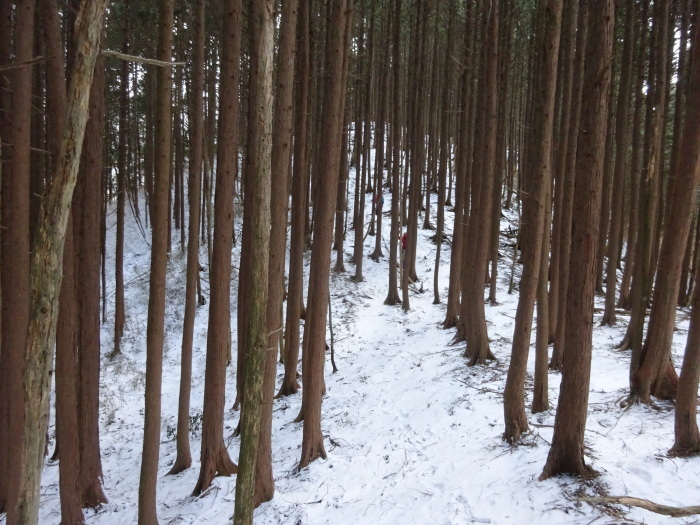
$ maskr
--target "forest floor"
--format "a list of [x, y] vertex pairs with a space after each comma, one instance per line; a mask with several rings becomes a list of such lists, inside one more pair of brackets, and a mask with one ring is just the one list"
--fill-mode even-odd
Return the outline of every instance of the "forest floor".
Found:
[[[455, 330], [442, 330], [449, 269], [449, 245], [443, 246], [440, 270], [440, 294], [444, 304], [433, 305], [434, 231], [419, 230], [417, 267], [420, 283], [411, 292], [409, 313], [383, 304], [388, 288], [389, 216], [384, 217], [383, 242], [384, 259], [364, 261], [364, 282], [353, 283], [354, 265], [346, 261], [347, 274], [332, 274], [331, 290], [337, 373], [326, 363], [327, 394], [324, 399], [322, 427], [328, 456], [298, 473], [303, 424], [292, 423], [300, 407], [301, 393], [274, 401], [273, 453], [276, 490], [274, 499], [255, 510], [257, 524], [341, 524], [594, 523], [669, 523], [672, 519], [625, 506], [596, 506], [576, 501], [582, 495], [636, 496], [673, 506], [697, 505], [700, 493], [700, 458], [678, 459], [666, 455], [673, 442], [673, 404], [662, 402], [623, 409], [619, 402], [627, 393], [629, 353], [614, 350], [624, 333], [628, 317], [622, 315], [616, 328], [599, 327], [600, 312], [596, 313], [589, 409], [585, 442], [587, 462], [600, 474], [589, 482], [567, 477], [538, 481], [551, 443], [560, 374], [549, 372], [550, 411], [528, 417], [532, 428], [517, 447], [503, 443], [503, 395], [518, 295], [507, 293], [511, 267], [512, 240], [502, 236], [497, 306], [486, 305], [489, 334], [497, 361], [470, 368], [463, 357], [464, 343], [451, 345]], [[102, 334], [101, 439], [105, 491], [110, 503], [86, 513], [87, 524], [111, 525], [136, 523], [143, 419], [150, 232], [144, 236], [131, 210], [127, 209], [125, 274], [127, 324], [120, 355], [112, 356], [115, 213], [108, 215], [107, 308]], [[179, 243], [179, 232], [173, 229], [173, 250], [168, 265], [167, 310], [163, 376], [161, 448], [158, 488], [158, 512], [161, 524], [227, 524], [233, 516], [235, 477], [219, 477], [203, 496], [191, 497], [198, 475], [208, 304], [196, 310], [192, 397], [192, 467], [176, 476], [166, 475], [174, 460], [186, 259]], [[40, 524], [59, 524], [58, 463], [48, 461], [43, 474]], [[240, 440], [232, 435], [240, 414], [230, 409], [235, 395], [235, 364], [228, 367], [224, 439], [233, 460], [237, 459]], [[680, 310], [674, 340], [674, 361], [679, 368], [688, 328], [688, 311]], [[238, 246], [234, 247], [232, 294], [233, 341], [235, 345]], [[203, 291], [208, 298], [208, 271], [205, 247], [201, 251]], [[527, 400], [529, 410], [535, 347], [530, 351]], [[507, 212], [501, 223], [502, 232], [514, 227], [515, 215]], [[365, 237], [365, 258], [373, 250], [375, 237]], [[348, 261], [353, 232], [348, 230], [345, 256]], [[451, 234], [453, 214], [446, 213], [446, 233]], [[390, 194], [385, 190], [385, 213], [390, 209]], [[696, 517], [673, 520], [682, 523], [697, 523]], [[283, 374], [283, 365], [278, 365], [278, 386]], [[368, 197], [366, 217], [369, 221], [371, 201]]]

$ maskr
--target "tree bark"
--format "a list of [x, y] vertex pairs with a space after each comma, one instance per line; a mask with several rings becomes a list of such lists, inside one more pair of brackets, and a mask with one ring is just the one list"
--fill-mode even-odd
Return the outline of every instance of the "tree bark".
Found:
[[326, 76], [321, 140], [320, 149], [323, 153], [318, 171], [326, 176], [319, 177], [315, 192], [314, 203], [315, 207], [314, 240], [311, 258], [309, 292], [304, 339], [308, 339], [308, 357], [303, 394], [304, 418], [302, 450], [299, 468], [304, 468], [319, 457], [326, 457], [321, 430], [321, 406], [323, 391], [323, 368], [324, 360], [327, 304], [329, 297], [330, 250], [332, 238], [333, 212], [337, 188], [337, 178], [340, 156], [343, 92], [345, 88], [342, 84], [343, 73], [342, 69], [345, 44], [344, 33], [346, 23], [350, 23], [350, 15], [346, 10], [346, 0], [333, 0], [329, 6], [331, 10], [326, 61]]
[[203, 117], [204, 107], [203, 102], [204, 80], [204, 39], [205, 5], [203, 0], [197, 0], [193, 7], [194, 14], [193, 33], [194, 50], [193, 55], [193, 68], [191, 88], [191, 125], [189, 179], [188, 183], [189, 209], [188, 239], [187, 246], [187, 269], [181, 359], [181, 369], [179, 395], [177, 427], [176, 459], [169, 473], [175, 474], [191, 466], [191, 458], [189, 435], [190, 397], [192, 374], [192, 352], [194, 332], [194, 325], [197, 303], [197, 280], [199, 272], [199, 230], [201, 210], [201, 178], [203, 159]]
[[[75, 227], [76, 213], [70, 212], [67, 225], [63, 263], [63, 279], [60, 290], [57, 333], [56, 338], [56, 441], [62, 443], [62, 451], [59, 466], [59, 487], [61, 503], [61, 524], [68, 525], [82, 523], [84, 519], [81, 506], [80, 491], [80, 448], [78, 426], [78, 337], [80, 326], [79, 305], [76, 301], [78, 288], [75, 279], [79, 250], [79, 238], [73, 234], [79, 230]], [[65, 74], [60, 20], [56, 0], [43, 0], [40, 5], [47, 55], [54, 57], [47, 64], [47, 83], [52, 89], [47, 90], [48, 142], [51, 154], [51, 165], [55, 167], [58, 163], [66, 115], [66, 105]], [[82, 207], [80, 187], [76, 187], [73, 203], [77, 208], [79, 214]]]
[[233, 231], [233, 212], [234, 180], [237, 167], [238, 134], [239, 82], [239, 64], [241, 49], [241, 0], [226, 0], [223, 6], [222, 68], [221, 75], [219, 130], [217, 145], [217, 190], [215, 196], [215, 214], [214, 237], [210, 278], [211, 289], [208, 325], [200, 473], [193, 494], [199, 494], [210, 486], [215, 475], [227, 476], [236, 472], [237, 468], [230, 458], [223, 439], [223, 426], [227, 351], [230, 341], [230, 308], [231, 254]]
[[523, 199], [523, 220], [522, 224], [523, 240], [523, 267], [510, 362], [504, 394], [505, 431], [503, 439], [511, 443], [515, 443], [528, 428], [524, 396], [525, 378], [531, 335], [535, 299], [537, 294], [541, 266], [548, 262], [542, 256], [545, 233], [545, 209], [551, 178], [552, 145], [560, 31], [561, 25], [562, 3], [556, 0], [551, 0], [540, 5], [538, 13], [540, 36], [535, 47], [537, 55], [533, 99], [533, 114], [535, 119], [531, 141], [532, 149], [528, 166], [534, 171], [525, 178], [529, 181]]
[[[700, 120], [700, 105], [693, 94], [700, 93], [700, 74], [695, 67], [692, 71], [688, 113], [684, 127], [678, 171], [671, 176], [669, 192], [669, 206], [666, 217], [648, 329], [641, 357], [641, 362], [636, 375], [637, 391], [642, 402], [650, 402], [650, 394], [663, 399], [675, 398], [677, 386], [677, 376], [671, 360], [671, 349], [678, 293], [680, 285], [680, 271], [691, 222], [696, 189], [700, 180], [700, 128], [697, 124]], [[694, 66], [700, 65], [700, 31], [696, 28], [692, 44], [692, 62]]]
[[577, 140], [580, 127], [581, 105], [583, 90], [584, 56], [587, 43], [589, 2], [579, 3], [576, 28], [576, 43], [573, 67], [573, 81], [568, 129], [566, 156], [564, 160], [562, 183], [563, 200], [561, 213], [559, 257], [559, 281], [557, 285], [557, 298], [555, 303], [557, 311], [556, 328], [552, 357], [550, 363], [550, 369], [562, 370], [563, 362], [563, 355], [566, 332], [566, 306], [570, 271], [573, 206], [574, 192], [576, 176]]
[[[247, 307], [249, 311], [245, 368], [245, 382], [243, 402], [241, 413], [241, 445], [239, 459], [239, 470], [236, 484], [234, 525], [253, 525], [253, 508], [265, 498], [271, 499], [274, 488], [271, 469], [271, 406], [274, 387], [274, 369], [276, 361], [276, 345], [271, 345], [268, 336], [267, 312], [268, 304], [268, 277], [272, 260], [270, 252], [270, 210], [272, 151], [274, 32], [273, 19], [274, 4], [273, 0], [255, 3], [253, 18], [256, 30], [255, 67], [251, 72], [250, 92], [255, 94], [254, 111], [248, 123], [257, 127], [253, 143], [248, 145], [250, 154], [255, 156], [255, 170], [248, 179], [251, 183], [245, 190], [252, 193], [251, 228], [253, 244], [250, 263], [251, 277]], [[267, 428], [262, 431], [269, 439], [261, 440], [261, 424], [264, 416]], [[263, 415], [265, 401], [269, 406], [269, 414]], [[259, 459], [263, 459], [265, 464], [256, 472]], [[280, 311], [275, 303], [274, 313]]]
[[96, 61], [90, 97], [90, 114], [85, 134], [78, 184], [82, 187], [82, 210], [80, 242], [79, 292], [80, 316], [80, 334], [78, 353], [79, 381], [80, 486], [82, 506], [94, 508], [107, 501], [102, 485], [103, 475], [100, 452], [99, 435], [100, 331], [100, 274], [103, 215], [103, 177], [104, 83], [104, 59], [100, 56]]
[[33, 525], [38, 523], [39, 493], [48, 421], [48, 407], [50, 388], [50, 370], [53, 359], [59, 290], [61, 283], [61, 264], [70, 206], [77, 177], [79, 162], [88, 115], [88, 106], [94, 67], [98, 52], [103, 19], [108, 0], [82, 3], [75, 26], [76, 52], [68, 95], [67, 118], [57, 167], [49, 190], [39, 212], [38, 228], [34, 239], [30, 272], [30, 313], [24, 357], [26, 366], [24, 370], [24, 395], [27, 402], [23, 430], [17, 504], [15, 510], [18, 523]]
[[300, 323], [303, 301], [303, 258], [306, 212], [306, 193], [308, 169], [307, 143], [308, 129], [307, 115], [310, 77], [309, 34], [310, 2], [306, 0], [301, 0], [300, 5], [299, 22], [297, 28], [297, 45], [295, 67], [296, 97], [292, 186], [291, 230], [290, 237], [289, 287], [287, 301], [287, 314], [285, 328], [285, 336], [287, 351], [284, 377], [277, 396], [291, 395], [299, 390], [297, 374], [300, 340]]
[[[2, 349], [0, 353], [0, 384], [4, 390], [3, 400], [6, 425], [6, 440], [4, 444], [5, 462], [0, 476], [5, 484], [5, 498], [8, 524], [19, 522], [18, 497], [20, 472], [23, 468], [21, 463], [26, 401], [23, 397], [23, 377], [26, 365], [23, 356], [27, 341], [27, 329], [29, 322], [30, 286], [30, 139], [32, 88], [32, 67], [18, 67], [8, 74], [12, 93], [7, 111], [7, 137], [2, 140], [10, 143], [2, 179], [2, 230], [2, 249], [0, 253], [2, 260]], [[22, 0], [15, 3], [14, 59], [17, 65], [32, 59], [33, 54], [34, 0]], [[0, 508], [3, 502], [0, 493]]]
[[627, 169], [628, 139], [630, 99], [633, 61], [632, 56], [633, 45], [636, 40], [635, 7], [635, 0], [628, 0], [626, 4], [625, 17], [625, 34], [617, 109], [615, 136], [616, 144], [614, 172], [613, 176], [612, 213], [608, 246], [608, 258], [605, 297], [605, 308], [601, 324], [613, 326], [616, 322], [615, 300], [616, 294], [617, 270], [620, 259], [620, 254], [623, 220], [625, 174]]
[[495, 174], [498, 90], [499, 30], [499, 5], [495, 1], [490, 7], [486, 6], [484, 26], [484, 45], [483, 58], [484, 62], [483, 93], [482, 105], [479, 109], [482, 115], [484, 133], [480, 164], [475, 167], [472, 187], [473, 199], [471, 211], [469, 217], [467, 244], [473, 252], [472, 256], [461, 264], [468, 264], [469, 276], [465, 286], [465, 294], [462, 312], [469, 310], [464, 322], [467, 345], [464, 356], [469, 358], [469, 366], [473, 366], [495, 358], [489, 347], [484, 304], [484, 280], [488, 259], [488, 248], [490, 236], [483, 232], [490, 232], [492, 197]]
[[401, 26], [400, 22], [401, 0], [394, 0], [392, 58], [392, 99], [393, 103], [391, 131], [391, 146], [393, 159], [391, 165], [391, 191], [392, 195], [390, 237], [389, 274], [388, 292], [384, 302], [385, 305], [395, 305], [400, 303], [397, 283], [398, 247], [400, 232], [400, 216], [399, 212], [400, 190], [401, 123], [400, 114], [401, 109], [400, 90], [401, 61], [400, 50], [400, 38]]
[[[156, 506], [156, 491], [160, 442], [161, 412], [162, 361], [164, 336], [165, 294], [168, 244], [169, 206], [168, 202], [171, 149], [171, 114], [172, 66], [164, 66], [159, 69], [158, 76], [156, 119], [154, 188], [152, 211], [152, 231], [150, 281], [146, 351], [147, 350], [143, 449], [139, 489], [138, 525], [153, 525], [158, 524]], [[173, 0], [159, 0], [159, 13], [158, 59], [169, 63], [172, 56]]]
[[614, 2], [610, 0], [591, 0], [588, 18], [589, 37], [586, 45], [581, 110], [581, 129], [579, 133], [576, 160], [576, 177], [574, 201], [574, 217], [571, 252], [577, 255], [572, 258], [566, 303], [566, 329], [563, 372], [552, 445], [540, 480], [561, 474], [589, 475], [591, 471], [584, 461], [584, 432], [587, 413], [591, 358], [594, 286], [601, 198], [601, 189], [610, 81], [610, 67], [614, 22]]
[[[7, 237], [5, 233], [9, 218], [5, 213], [7, 206], [11, 201], [7, 199], [6, 184], [9, 179], [8, 173], [11, 169], [9, 145], [4, 146], [2, 143], [7, 141], [11, 128], [10, 108], [11, 104], [11, 93], [9, 89], [0, 90], [0, 140], [0, 158], [0, 170], [2, 189], [0, 193], [0, 223], [3, 227], [0, 231], [0, 303], [0, 362], [0, 513], [5, 512], [10, 478], [8, 462], [10, 437], [9, 430], [10, 421], [9, 412], [11, 404], [9, 399], [8, 380], [13, 374], [7, 362], [8, 353], [4, 338], [7, 325], [5, 318], [7, 311], [4, 307], [6, 293], [4, 292], [7, 281], [5, 274]], [[10, 63], [12, 52], [12, 14], [13, 6], [12, 2], [1, 2], [0, 8], [0, 63]]]
[[[276, 372], [276, 356], [283, 329], [282, 306], [284, 291], [284, 269], [286, 250], [286, 229], [289, 195], [286, 190], [289, 186], [289, 168], [291, 152], [293, 111], [293, 82], [298, 0], [284, 2], [282, 14], [274, 113], [274, 118], [263, 109], [272, 102], [272, 66], [266, 71], [260, 70], [258, 90], [263, 93], [263, 104], [259, 106], [260, 114], [256, 120], [262, 125], [270, 126], [272, 135], [271, 140], [272, 146], [271, 183], [267, 183], [267, 194], [270, 185], [279, 190], [272, 192], [269, 205], [272, 214], [269, 244], [269, 276], [267, 292], [266, 331], [267, 349], [264, 353], [264, 369], [262, 389], [261, 428], [257, 451], [255, 490], [253, 501], [255, 508], [262, 502], [271, 500], [274, 494], [274, 484], [272, 468], [272, 414]], [[257, 147], [261, 162], [270, 156], [269, 145], [262, 141]], [[272, 42], [268, 42], [270, 49], [260, 44], [260, 52], [272, 53]], [[272, 25], [272, 19], [263, 18], [264, 23]], [[265, 170], [260, 170], [260, 176], [265, 176]]]

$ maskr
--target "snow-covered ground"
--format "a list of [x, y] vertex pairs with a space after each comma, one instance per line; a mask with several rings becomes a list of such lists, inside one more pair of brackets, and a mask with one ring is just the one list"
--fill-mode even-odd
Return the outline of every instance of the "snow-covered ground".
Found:
[[[274, 401], [273, 450], [276, 491], [274, 499], [256, 510], [255, 521], [260, 524], [353, 524], [666, 523], [672, 519], [622, 506], [593, 506], [575, 501], [578, 495], [631, 495], [678, 507], [699, 503], [700, 459], [677, 459], [666, 456], [673, 441], [673, 405], [665, 403], [621, 409], [617, 403], [627, 391], [629, 354], [613, 349], [624, 333], [625, 316], [614, 329], [595, 327], [590, 404], [586, 435], [587, 461], [601, 476], [589, 482], [565, 477], [538, 482], [551, 442], [560, 374], [549, 373], [551, 410], [529, 417], [532, 430], [517, 447], [503, 443], [502, 399], [518, 294], [507, 295], [512, 248], [502, 248], [497, 306], [486, 306], [489, 334], [498, 361], [470, 369], [462, 356], [464, 345], [450, 345], [455, 330], [443, 330], [444, 304], [434, 305], [432, 287], [435, 246], [429, 239], [434, 231], [419, 231], [417, 269], [424, 292], [411, 291], [411, 311], [383, 305], [388, 286], [389, 218], [385, 216], [383, 234], [384, 258], [377, 262], [364, 260], [364, 283], [350, 281], [355, 266], [346, 262], [347, 274], [333, 274], [331, 288], [337, 372], [333, 374], [328, 360], [322, 425], [328, 457], [297, 473], [303, 425], [294, 423], [302, 393]], [[101, 443], [105, 490], [109, 503], [95, 511], [85, 511], [88, 524], [112, 525], [136, 523], [143, 420], [148, 279], [150, 248], [127, 207], [125, 274], [127, 325], [120, 355], [111, 359], [114, 303], [114, 212], [108, 217], [108, 259], [107, 314], [102, 333], [103, 357], [101, 381]], [[198, 477], [201, 428], [196, 424], [191, 439], [193, 467], [175, 476], [166, 475], [175, 458], [175, 437], [186, 258], [173, 232], [173, 252], [169, 262], [163, 378], [163, 405], [158, 495], [160, 524], [226, 524], [233, 517], [235, 477], [217, 477], [212, 488], [199, 498], [190, 495]], [[192, 414], [201, 426], [208, 304], [197, 309], [194, 346]], [[59, 524], [58, 463], [47, 463], [43, 474], [40, 524]], [[225, 415], [225, 442], [234, 461], [238, 455], [240, 439], [232, 436], [239, 414], [227, 408]], [[679, 367], [688, 327], [688, 311], [682, 311], [674, 340], [674, 361]], [[445, 302], [449, 268], [449, 246], [443, 246], [439, 289]], [[227, 369], [227, 407], [232, 407], [235, 390], [235, 367]], [[237, 275], [235, 270], [232, 283], [233, 325], [235, 331]], [[365, 257], [373, 250], [375, 237], [365, 237]], [[201, 274], [204, 293], [208, 296], [208, 268]], [[530, 388], [535, 354], [532, 346], [528, 382]], [[453, 214], [446, 213], [446, 229], [451, 233]], [[352, 232], [347, 232], [346, 260], [351, 249]], [[240, 245], [234, 248], [234, 267], [238, 267]], [[385, 192], [385, 213], [390, 209], [390, 194]], [[674, 520], [681, 523], [696, 522], [695, 518]], [[369, 221], [371, 201], [368, 197], [366, 217]], [[278, 385], [284, 372], [278, 365]], [[502, 230], [513, 218], [505, 216]], [[204, 248], [200, 260], [207, 266]]]

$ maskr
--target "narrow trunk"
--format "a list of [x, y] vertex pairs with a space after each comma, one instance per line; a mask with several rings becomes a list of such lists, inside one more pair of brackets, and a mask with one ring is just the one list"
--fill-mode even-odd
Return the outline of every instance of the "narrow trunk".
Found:
[[310, 78], [309, 33], [310, 1], [302, 0], [300, 4], [299, 22], [297, 26], [297, 43], [295, 67], [296, 97], [295, 108], [291, 219], [289, 278], [289, 287], [287, 301], [287, 314], [285, 328], [285, 336], [287, 351], [285, 358], [285, 370], [284, 377], [277, 396], [291, 395], [298, 391], [297, 373], [300, 341], [300, 320], [302, 312], [303, 298], [303, 258], [306, 212], [305, 195], [307, 184], [308, 167], [307, 154], [307, 133], [308, 129], [307, 114]]
[[552, 0], [540, 6], [539, 17], [540, 38], [535, 47], [537, 55], [533, 99], [534, 126], [530, 144], [532, 148], [526, 167], [533, 171], [525, 176], [527, 183], [523, 200], [523, 218], [521, 230], [523, 234], [523, 267], [510, 362], [504, 394], [505, 432], [503, 438], [510, 443], [516, 442], [528, 428], [524, 396], [526, 369], [531, 336], [534, 306], [540, 274], [540, 265], [546, 265], [546, 257], [542, 257], [544, 238], [548, 241], [549, 235], [545, 235], [545, 225], [547, 197], [551, 183], [551, 168], [555, 99], [562, 6], [558, 0]]
[[323, 391], [323, 384], [327, 303], [329, 299], [330, 250], [332, 238], [333, 206], [335, 202], [340, 155], [343, 93], [345, 88], [342, 84], [343, 74], [343, 58], [346, 51], [344, 35], [345, 24], [350, 22], [345, 0], [334, 0], [328, 5], [331, 9], [326, 64], [326, 74], [321, 142], [320, 147], [324, 154], [317, 169], [326, 176], [319, 177], [315, 192], [314, 244], [312, 249], [310, 274], [315, 277], [310, 281], [304, 340], [308, 340], [308, 358], [303, 395], [304, 399], [304, 417], [302, 450], [299, 468], [303, 468], [319, 457], [326, 457], [321, 430], [321, 406]]
[[[27, 329], [29, 322], [30, 208], [30, 137], [33, 67], [18, 67], [5, 74], [9, 77], [11, 93], [6, 123], [7, 136], [3, 140], [13, 145], [6, 149], [2, 181], [1, 232], [2, 240], [1, 258], [2, 298], [2, 348], [0, 352], [0, 386], [3, 390], [2, 400], [5, 423], [5, 443], [0, 443], [5, 455], [0, 474], [4, 484], [5, 494], [0, 494], [0, 511], [6, 501], [7, 523], [19, 523], [18, 497], [22, 452], [23, 430], [25, 423], [25, 401], [23, 395], [23, 376], [25, 372], [24, 351], [27, 341]], [[22, 0], [15, 3], [14, 58], [15, 64], [30, 60], [33, 56], [34, 0]]]
[[215, 214], [214, 239], [210, 274], [211, 286], [207, 339], [200, 474], [193, 494], [199, 494], [210, 486], [215, 475], [227, 476], [236, 472], [237, 468], [230, 458], [223, 439], [223, 419], [224, 413], [227, 352], [230, 341], [230, 303], [231, 261], [234, 184], [238, 148], [239, 66], [241, 47], [240, 27], [242, 5], [240, 0], [225, 0], [223, 7], [223, 35], [221, 43], [222, 53], [219, 130], [217, 145], [217, 189], [215, 197]]
[[[171, 147], [171, 111], [172, 67], [163, 65], [158, 71], [158, 99], [156, 111], [155, 158], [150, 281], [146, 350], [147, 354], [144, 423], [144, 435], [139, 490], [138, 525], [154, 525], [158, 523], [156, 508], [156, 492], [160, 443], [161, 411], [162, 360], [164, 337], [165, 294], [168, 241], [168, 205]], [[158, 59], [170, 63], [172, 55], [173, 0], [159, 0], [159, 26]]]
[[199, 271], [199, 235], [201, 179], [203, 151], [203, 128], [204, 52], [204, 31], [205, 9], [204, 0], [197, 0], [193, 7], [195, 17], [193, 27], [194, 54], [193, 59], [193, 76], [191, 86], [191, 124], [189, 178], [188, 184], [189, 214], [187, 253], [187, 269], [183, 326], [177, 429], [176, 459], [169, 473], [175, 474], [191, 466], [191, 456], [189, 438], [190, 398], [192, 375], [192, 353], [195, 315], [198, 300], [196, 290]]

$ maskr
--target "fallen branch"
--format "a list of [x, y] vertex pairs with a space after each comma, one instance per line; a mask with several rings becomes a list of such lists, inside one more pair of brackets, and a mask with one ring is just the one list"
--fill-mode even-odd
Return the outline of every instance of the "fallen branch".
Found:
[[658, 514], [676, 517], [690, 516], [700, 514], [700, 505], [681, 507], [675, 507], [658, 504], [648, 500], [634, 497], [628, 497], [622, 496], [620, 497], [580, 497], [576, 499], [579, 501], [593, 503], [606, 503], [621, 504], [641, 508]]

